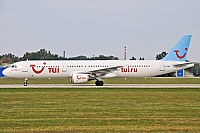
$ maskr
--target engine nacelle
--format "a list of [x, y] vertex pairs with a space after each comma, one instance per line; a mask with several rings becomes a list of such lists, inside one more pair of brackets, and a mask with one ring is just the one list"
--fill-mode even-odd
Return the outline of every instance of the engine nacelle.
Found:
[[88, 74], [73, 74], [71, 78], [70, 77], [70, 82], [73, 83], [81, 83], [88, 82], [89, 81], [89, 77]]

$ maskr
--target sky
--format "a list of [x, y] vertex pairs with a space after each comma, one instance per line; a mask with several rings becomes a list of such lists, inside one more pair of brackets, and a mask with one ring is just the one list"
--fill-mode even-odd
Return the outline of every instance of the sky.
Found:
[[63, 51], [66, 51], [66, 57], [72, 57], [82, 55], [89, 57], [101, 55], [111, 55], [124, 59], [124, 46], [127, 46], [127, 59], [143, 57], [148, 60], [150, 59], [155, 60], [155, 56], [163, 51], [169, 52], [171, 48], [175, 45], [182, 36], [186, 34], [191, 34], [192, 38], [187, 60], [200, 62], [200, 0], [0, 0], [0, 55], [8, 53], [11, 53], [21, 57], [27, 52], [35, 52], [43, 48], [54, 54], [63, 55]]

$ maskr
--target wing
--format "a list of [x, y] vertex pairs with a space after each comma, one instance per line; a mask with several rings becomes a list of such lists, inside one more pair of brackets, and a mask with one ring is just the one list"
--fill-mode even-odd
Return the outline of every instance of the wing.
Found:
[[124, 67], [122, 66], [112, 66], [114, 67], [109, 67], [101, 69], [98, 69], [86, 72], [79, 72], [77, 73], [84, 74], [89, 74], [91, 76], [96, 77], [105, 76], [107, 74], [111, 73], [115, 71], [119, 68]]

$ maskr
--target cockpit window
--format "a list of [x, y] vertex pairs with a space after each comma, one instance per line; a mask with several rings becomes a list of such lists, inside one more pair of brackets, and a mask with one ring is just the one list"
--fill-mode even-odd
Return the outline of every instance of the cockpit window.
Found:
[[12, 65], [11, 68], [17, 68], [17, 66], [16, 65]]

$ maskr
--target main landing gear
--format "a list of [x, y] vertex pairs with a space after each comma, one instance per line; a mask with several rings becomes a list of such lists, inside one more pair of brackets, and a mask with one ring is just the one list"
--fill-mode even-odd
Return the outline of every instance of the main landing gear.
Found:
[[28, 79], [26, 77], [24, 80], [24, 86], [27, 86], [28, 84]]
[[103, 86], [104, 82], [102, 81], [97, 80], [96, 83], [95, 81], [96, 86]]

